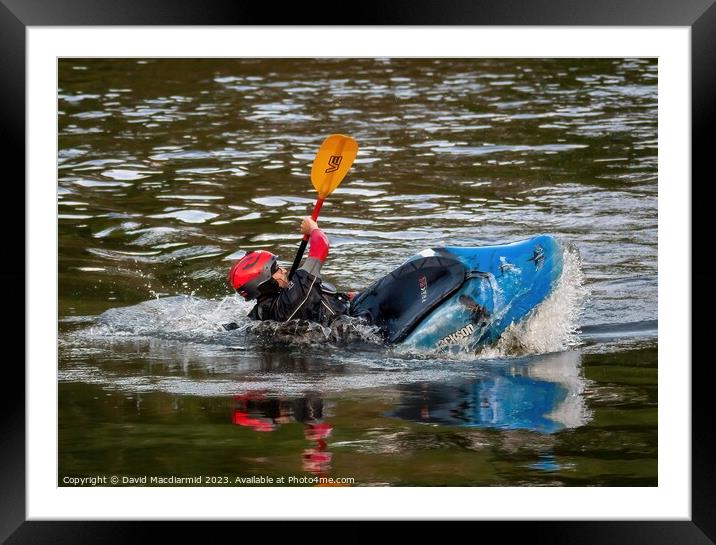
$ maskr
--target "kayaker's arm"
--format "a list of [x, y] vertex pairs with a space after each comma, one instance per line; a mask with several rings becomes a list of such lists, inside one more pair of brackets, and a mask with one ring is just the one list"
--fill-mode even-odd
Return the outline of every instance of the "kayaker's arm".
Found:
[[302, 223], [301, 228], [302, 232], [310, 234], [309, 243], [309, 254], [301, 269], [305, 270], [310, 274], [320, 279], [320, 270], [328, 255], [330, 245], [327, 236], [323, 232], [311, 218], [305, 218]]
[[321, 295], [320, 290], [321, 281], [320, 270], [329, 253], [329, 242], [327, 237], [318, 227], [315, 221], [308, 217], [302, 221], [301, 228], [302, 232], [309, 235], [309, 254], [303, 265], [296, 273], [286, 289], [282, 290], [279, 296], [275, 298], [271, 306], [270, 314], [275, 321], [286, 321], [297, 317], [318, 320], [317, 308], [320, 308]]
[[[304, 235], [308, 235], [310, 246], [309, 254], [301, 268], [297, 270], [291, 280], [278, 285], [282, 288], [275, 296], [259, 301], [249, 314], [250, 318], [264, 320], [287, 321], [293, 319], [305, 319], [313, 321], [322, 321], [323, 309], [326, 305], [322, 305], [322, 294], [320, 272], [321, 268], [329, 253], [329, 242], [327, 236], [318, 227], [313, 219], [306, 217], [301, 224], [301, 230]], [[331, 312], [336, 313], [334, 309], [328, 308]]]

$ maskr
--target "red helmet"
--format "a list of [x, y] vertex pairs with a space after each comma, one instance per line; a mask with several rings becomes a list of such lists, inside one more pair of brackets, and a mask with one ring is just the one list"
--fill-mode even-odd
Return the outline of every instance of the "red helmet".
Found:
[[251, 300], [256, 298], [263, 292], [262, 288], [267, 287], [266, 282], [273, 282], [272, 275], [278, 268], [277, 256], [267, 251], [261, 250], [249, 252], [233, 265], [229, 273], [229, 280], [234, 289], [247, 300]]

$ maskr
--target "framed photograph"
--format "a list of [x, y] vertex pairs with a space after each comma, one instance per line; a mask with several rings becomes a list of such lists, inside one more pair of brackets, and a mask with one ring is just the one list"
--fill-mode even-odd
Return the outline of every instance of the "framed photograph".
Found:
[[566, 12], [530, 3], [529, 12], [468, 3], [445, 10], [420, 5], [399, 16], [357, 17], [357, 26], [263, 26], [223, 5], [209, 12], [195, 4], [167, 17], [162, 7], [106, 6], [77, 1], [56, 10], [44, 3], [0, 6], [4, 51], [5, 151], [18, 162], [26, 182], [26, 369], [11, 382], [26, 385], [6, 401], [2, 537], [10, 544], [64, 539], [88, 543], [148, 530], [136, 521], [365, 520], [489, 520], [507, 534], [537, 532], [550, 542], [710, 543], [714, 535], [711, 427], [705, 420], [709, 369], [692, 364], [692, 241], [691, 216], [705, 216], [691, 199], [693, 168], [705, 162], [705, 128], [713, 119], [715, 9], [708, 1], [652, 8], [636, 1], [611, 12], [583, 4]]

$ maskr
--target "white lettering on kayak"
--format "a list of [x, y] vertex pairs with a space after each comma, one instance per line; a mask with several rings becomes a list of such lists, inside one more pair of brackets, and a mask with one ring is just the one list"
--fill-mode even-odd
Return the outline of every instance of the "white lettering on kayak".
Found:
[[475, 330], [474, 324], [468, 324], [468, 325], [439, 340], [436, 345], [437, 347], [441, 347], [460, 342], [471, 335]]
[[428, 294], [427, 290], [428, 284], [427, 278], [423, 275], [423, 276], [419, 277], [418, 281], [422, 303], [426, 302]]

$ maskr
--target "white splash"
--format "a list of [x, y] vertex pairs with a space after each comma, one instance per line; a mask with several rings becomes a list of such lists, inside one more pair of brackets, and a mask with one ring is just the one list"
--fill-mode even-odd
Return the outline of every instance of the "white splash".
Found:
[[[247, 302], [237, 295], [228, 296], [218, 300], [203, 299], [192, 295], [181, 296], [159, 297], [133, 306], [110, 309], [90, 321], [94, 324], [75, 332], [70, 336], [88, 339], [107, 340], [114, 338], [149, 338], [170, 339], [192, 343], [212, 344], [230, 346], [262, 346], [283, 345], [306, 346], [329, 343], [340, 345], [354, 343], [383, 344], [377, 327], [365, 324], [362, 320], [345, 316], [337, 319], [329, 327], [305, 320], [293, 320], [289, 322], [256, 321], [246, 317], [253, 306], [253, 302]], [[224, 325], [233, 324], [228, 330]]]
[[518, 356], [562, 351], [579, 345], [579, 325], [590, 291], [585, 285], [585, 278], [581, 265], [581, 258], [576, 247], [564, 244], [563, 270], [557, 286], [551, 294], [523, 320], [508, 327], [495, 344], [484, 348], [479, 353], [480, 357], [493, 358], [507, 356]]

